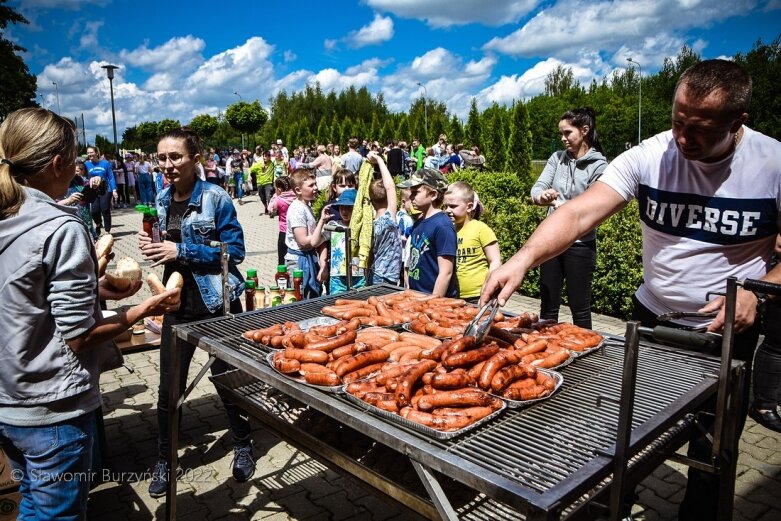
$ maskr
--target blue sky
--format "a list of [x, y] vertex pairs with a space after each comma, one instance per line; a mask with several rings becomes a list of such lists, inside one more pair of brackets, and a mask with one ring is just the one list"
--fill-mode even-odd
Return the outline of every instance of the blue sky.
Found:
[[558, 65], [570, 66], [583, 84], [625, 68], [627, 55], [642, 64], [644, 74], [657, 72], [666, 57], [674, 57], [685, 43], [705, 58], [726, 57], [749, 50], [758, 38], [768, 43], [781, 33], [781, 0], [356, 0], [261, 2], [249, 0], [219, 2], [195, 0], [180, 2], [135, 0], [11, 0], [7, 3], [29, 18], [30, 26], [12, 26], [5, 35], [28, 50], [23, 56], [32, 73], [36, 74], [44, 105], [57, 110], [57, 90], [62, 113], [71, 117], [84, 114], [89, 142], [96, 134], [111, 135], [109, 85], [101, 64], [118, 64], [114, 85], [118, 131], [143, 121], [173, 118], [185, 123], [200, 112], [216, 115], [240, 97], [247, 101], [258, 99], [264, 106], [280, 90], [294, 91], [318, 80], [325, 90], [365, 85], [371, 92], [382, 92], [390, 110], [403, 111], [421, 94], [445, 103], [450, 109], [465, 118], [471, 97], [476, 97], [481, 109], [495, 102], [506, 104], [541, 93], [547, 73]]

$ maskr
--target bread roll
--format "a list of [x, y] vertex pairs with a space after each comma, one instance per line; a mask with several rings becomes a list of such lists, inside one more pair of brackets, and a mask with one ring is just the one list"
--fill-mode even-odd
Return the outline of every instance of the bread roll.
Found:
[[124, 257], [117, 262], [115, 273], [117, 277], [122, 277], [127, 279], [132, 283], [141, 280], [142, 273], [139, 264], [133, 259], [129, 257]]
[[169, 278], [165, 286], [166, 290], [181, 288], [183, 287], [183, 278], [181, 274], [177, 272], [173, 272]]
[[102, 256], [98, 258], [98, 276], [101, 277], [105, 274], [107, 266], [109, 261], [107, 257], [103, 256]]
[[107, 258], [113, 249], [114, 239], [112, 235], [107, 233], [99, 238], [95, 246], [96, 254], [99, 259], [103, 257]]
[[158, 276], [154, 273], [150, 273], [147, 277], [147, 283], [154, 295], [158, 295], [164, 293], [166, 290], [165, 286], [163, 285]]
[[105, 274], [106, 279], [110, 285], [120, 291], [125, 291], [130, 288], [133, 282], [130, 278], [119, 276], [115, 274], [110, 271], [106, 271]]

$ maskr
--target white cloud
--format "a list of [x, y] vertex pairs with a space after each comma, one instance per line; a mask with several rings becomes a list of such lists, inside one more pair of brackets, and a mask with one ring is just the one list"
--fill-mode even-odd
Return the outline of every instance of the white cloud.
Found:
[[352, 47], [357, 48], [379, 44], [391, 40], [394, 34], [393, 20], [389, 17], [384, 17], [379, 14], [375, 14], [374, 19], [367, 25], [356, 31], [351, 32], [346, 38], [346, 42]]
[[539, 0], [365, 0], [368, 5], [381, 12], [389, 12], [399, 17], [419, 19], [426, 20], [431, 27], [446, 27], [476, 23], [495, 26], [518, 22], [521, 18], [529, 13], [539, 4]]
[[335, 39], [328, 39], [324, 40], [324, 48], [326, 52], [330, 52], [334, 50], [336, 48], [337, 44], [337, 40]]
[[100, 27], [104, 25], [104, 21], [90, 21], [85, 24], [83, 33], [79, 41], [79, 48], [84, 49], [95, 51], [98, 46], [97, 34]]
[[297, 60], [297, 56], [293, 51], [289, 50], [285, 50], [283, 54], [283, 60], [287, 63]]
[[443, 47], [438, 47], [420, 56], [413, 59], [411, 66], [412, 71], [416, 73], [421, 77], [426, 78], [430, 78], [439, 77], [452, 70], [456, 60], [453, 54]]
[[522, 27], [505, 37], [495, 37], [484, 46], [484, 50], [492, 50], [514, 56], [553, 56], [571, 58], [582, 49], [611, 48], [631, 42], [641, 42], [647, 35], [658, 34], [660, 27], [669, 32], [695, 27], [706, 27], [713, 22], [750, 11], [756, 0], [722, 0], [706, 2], [702, 0], [633, 0], [611, 1], [562, 0], [552, 7], [542, 10]]
[[613, 53], [609, 60], [615, 67], [626, 68], [632, 65], [627, 62], [628, 57], [639, 63], [643, 70], [643, 75], [647, 76], [649, 72], [662, 64], [665, 58], [676, 56], [684, 44], [688, 44], [695, 52], [700, 53], [705, 49], [707, 43], [702, 40], [697, 40], [692, 43], [687, 42], [682, 38], [666, 33], [659, 33], [629, 45], [622, 45]]
[[131, 51], [121, 51], [119, 55], [121, 60], [129, 65], [153, 71], [169, 73], [168, 71], [185, 69], [190, 70], [204, 61], [200, 53], [205, 47], [204, 40], [189, 35], [184, 37], [173, 38], [155, 48], [148, 48], [147, 43]]

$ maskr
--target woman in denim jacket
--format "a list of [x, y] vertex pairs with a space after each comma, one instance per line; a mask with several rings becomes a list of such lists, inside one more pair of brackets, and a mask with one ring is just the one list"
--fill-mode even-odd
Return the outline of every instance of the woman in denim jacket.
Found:
[[[198, 178], [196, 166], [202, 156], [198, 136], [188, 129], [177, 129], [167, 133], [159, 139], [157, 163], [170, 185], [158, 194], [156, 204], [163, 241], [156, 243], [144, 232], [140, 232], [139, 245], [145, 258], [154, 262], [151, 266], [164, 265], [163, 282], [167, 282], [172, 273], [179, 272], [184, 279], [179, 310], [164, 315], [160, 351], [160, 382], [157, 406], [158, 426], [159, 456], [148, 491], [153, 498], [165, 495], [168, 482], [168, 407], [170, 350], [172, 342], [172, 326], [224, 315], [220, 262], [220, 248], [211, 244], [215, 241], [227, 243], [230, 260], [229, 272], [231, 313], [239, 313], [243, 310], [239, 298], [245, 286], [236, 264], [243, 262], [245, 254], [243, 231], [230, 197], [222, 188]], [[226, 397], [221, 396], [234, 438], [233, 476], [238, 481], [247, 481], [256, 470], [251, 449], [250, 426], [246, 415]], [[184, 391], [190, 363], [195, 351], [194, 344], [181, 343], [180, 393]], [[215, 376], [232, 368], [223, 361], [217, 359], [210, 369]]]

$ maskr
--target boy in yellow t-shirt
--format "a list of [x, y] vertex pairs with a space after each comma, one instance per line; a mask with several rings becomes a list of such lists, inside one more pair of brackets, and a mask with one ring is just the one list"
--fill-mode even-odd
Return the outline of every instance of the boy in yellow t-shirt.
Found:
[[495, 233], [484, 223], [475, 219], [479, 216], [478, 206], [475, 193], [471, 186], [464, 182], [457, 182], [450, 185], [445, 193], [443, 209], [453, 222], [457, 231], [457, 260], [456, 264], [461, 298], [476, 301], [480, 294], [482, 286], [490, 272], [502, 265], [499, 246]]

